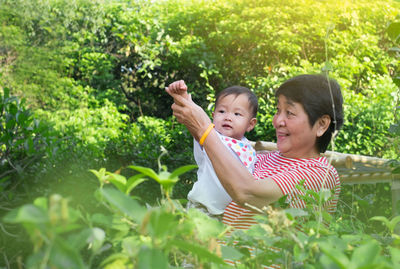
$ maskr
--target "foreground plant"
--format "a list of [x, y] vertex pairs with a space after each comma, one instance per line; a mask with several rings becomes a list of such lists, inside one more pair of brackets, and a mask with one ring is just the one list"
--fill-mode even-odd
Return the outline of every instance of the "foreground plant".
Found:
[[[279, 264], [285, 268], [397, 268], [400, 264], [400, 244], [399, 237], [394, 228], [399, 221], [398, 217], [388, 220], [378, 216], [372, 219], [387, 223], [388, 230], [377, 235], [369, 235], [357, 230], [351, 230], [343, 220], [330, 215], [320, 213], [318, 203], [325, 203], [331, 196], [326, 192], [305, 192], [304, 200], [308, 201], [305, 209], [286, 208], [286, 204], [281, 199], [277, 204], [261, 209], [253, 208], [261, 213], [257, 217], [258, 224], [245, 231], [234, 231], [227, 237], [228, 228], [195, 209], [185, 210], [179, 201], [173, 200], [169, 195], [180, 175], [193, 166], [183, 166], [170, 174], [165, 167], [159, 174], [148, 168], [135, 166], [135, 170], [141, 172], [127, 179], [123, 175], [108, 172], [104, 169], [91, 171], [99, 178], [100, 186], [95, 195], [101, 206], [100, 211], [95, 213], [87, 212], [84, 207], [77, 210], [70, 207], [68, 199], [55, 194], [48, 199], [40, 196], [31, 204], [24, 205], [9, 212], [3, 219], [5, 223], [22, 225], [29, 236], [32, 246], [32, 251], [23, 264], [26, 268], [162, 268], [180, 267], [184, 264], [190, 264], [195, 268], [232, 268], [224, 263], [225, 259], [238, 261], [236, 268], [259, 268], [263, 265]], [[132, 193], [145, 177], [151, 177], [161, 184], [166, 195], [156, 206], [143, 205]], [[330, 221], [332, 226], [325, 225]]]

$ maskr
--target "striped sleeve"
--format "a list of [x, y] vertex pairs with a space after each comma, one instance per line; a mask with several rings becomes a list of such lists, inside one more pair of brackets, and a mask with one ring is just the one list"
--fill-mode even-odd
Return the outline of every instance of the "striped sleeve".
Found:
[[300, 165], [289, 170], [275, 175], [271, 177], [279, 187], [284, 195], [287, 195], [287, 200], [292, 208], [305, 208], [305, 202], [301, 197], [306, 194], [300, 189], [295, 187], [303, 181], [304, 181], [304, 189], [318, 192], [322, 189], [334, 190], [334, 197], [325, 206], [331, 213], [335, 211], [338, 197], [340, 190], [340, 182], [336, 170], [328, 166], [312, 165], [309, 164], [305, 165]]

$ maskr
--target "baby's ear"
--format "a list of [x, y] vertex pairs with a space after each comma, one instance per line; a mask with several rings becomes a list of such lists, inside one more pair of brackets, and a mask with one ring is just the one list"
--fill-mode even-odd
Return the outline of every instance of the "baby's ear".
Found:
[[256, 118], [252, 118], [249, 123], [249, 125], [247, 129], [246, 128], [246, 132], [250, 132], [255, 126], [257, 122], [257, 119]]

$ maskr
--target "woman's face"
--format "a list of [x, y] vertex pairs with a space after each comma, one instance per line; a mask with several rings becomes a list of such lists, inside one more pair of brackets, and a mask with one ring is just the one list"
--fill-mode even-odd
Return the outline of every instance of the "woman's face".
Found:
[[276, 130], [277, 144], [278, 149], [283, 156], [290, 158], [313, 158], [319, 156], [319, 153], [317, 149], [316, 142], [318, 130], [318, 123], [314, 124], [314, 126], [310, 126], [309, 119], [303, 107], [300, 103], [294, 102], [288, 99], [283, 95], [278, 95], [277, 111], [273, 119], [273, 124]]

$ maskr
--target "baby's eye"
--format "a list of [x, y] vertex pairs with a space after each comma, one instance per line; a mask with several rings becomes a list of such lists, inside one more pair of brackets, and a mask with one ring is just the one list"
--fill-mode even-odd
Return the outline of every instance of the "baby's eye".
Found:
[[222, 110], [218, 110], [218, 113], [224, 113], [226, 111]]
[[242, 114], [238, 112], [234, 113], [235, 116], [241, 116]]

